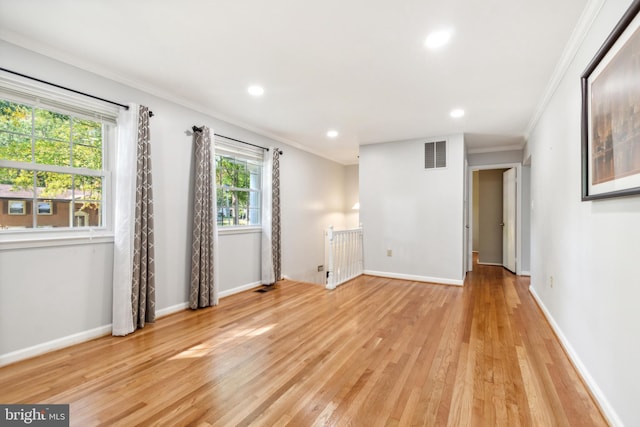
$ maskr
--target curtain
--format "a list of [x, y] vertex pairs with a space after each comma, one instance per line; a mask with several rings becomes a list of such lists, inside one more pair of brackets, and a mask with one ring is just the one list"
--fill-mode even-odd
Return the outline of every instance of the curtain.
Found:
[[193, 136], [195, 160], [194, 171], [193, 221], [191, 275], [189, 305], [191, 309], [201, 308], [218, 304], [217, 255], [216, 187], [215, 176], [215, 149], [212, 143], [212, 131], [204, 125], [201, 131], [195, 131]]
[[262, 190], [263, 194], [262, 213], [262, 283], [266, 285], [271, 285], [281, 278], [281, 236], [280, 213], [280, 195], [279, 162], [280, 151], [276, 148], [271, 148], [266, 157], [263, 166], [263, 185]]
[[150, 322], [155, 322], [155, 295], [154, 232], [151, 154], [149, 124], [149, 111], [147, 107], [130, 104], [129, 109], [120, 111], [118, 122], [118, 139], [116, 148], [115, 189], [113, 288], [113, 311], [112, 334], [120, 336], [128, 334]]

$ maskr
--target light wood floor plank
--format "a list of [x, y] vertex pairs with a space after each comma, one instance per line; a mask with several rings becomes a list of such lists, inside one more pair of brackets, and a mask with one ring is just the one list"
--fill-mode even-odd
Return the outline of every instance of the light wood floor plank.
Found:
[[366, 276], [362, 276], [330, 292], [317, 285], [284, 280], [270, 293], [245, 292], [222, 299], [219, 307], [176, 313], [126, 337], [105, 337], [0, 368], [0, 403], [70, 403], [73, 426], [317, 426], [605, 426], [606, 422], [529, 293], [529, 279], [514, 276], [502, 268], [476, 265], [462, 288]]

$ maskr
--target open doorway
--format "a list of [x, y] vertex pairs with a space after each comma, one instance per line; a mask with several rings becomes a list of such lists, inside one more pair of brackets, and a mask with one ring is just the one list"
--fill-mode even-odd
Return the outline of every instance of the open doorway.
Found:
[[521, 172], [521, 164], [507, 164], [503, 165], [475, 167], [471, 169], [469, 176], [469, 212], [470, 224], [468, 259], [467, 271], [473, 271], [473, 258], [476, 257], [479, 264], [502, 266], [519, 275], [521, 269], [519, 258], [521, 251], [521, 180], [517, 179]]

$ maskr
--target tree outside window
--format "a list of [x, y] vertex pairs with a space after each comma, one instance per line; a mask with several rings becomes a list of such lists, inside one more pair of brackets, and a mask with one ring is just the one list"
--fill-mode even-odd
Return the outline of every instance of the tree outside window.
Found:
[[[104, 171], [104, 160], [103, 146], [104, 126], [100, 122], [79, 118], [75, 116], [0, 99], [0, 202], [10, 199], [23, 199], [28, 207], [28, 215], [23, 218], [4, 218], [0, 209], [0, 228], [12, 228], [102, 226]], [[37, 204], [43, 200], [52, 201], [52, 212], [45, 216], [38, 213]], [[77, 212], [86, 213], [87, 221], [81, 224], [75, 220]]]
[[217, 221], [219, 226], [255, 226], [260, 225], [260, 200], [262, 165], [258, 160], [244, 157], [239, 154], [233, 155], [222, 154], [216, 156], [216, 174], [217, 196]]

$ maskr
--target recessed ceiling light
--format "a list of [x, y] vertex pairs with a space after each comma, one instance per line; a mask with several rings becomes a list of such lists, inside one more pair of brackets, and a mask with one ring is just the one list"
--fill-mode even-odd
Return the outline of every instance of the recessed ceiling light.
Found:
[[248, 93], [252, 95], [253, 96], [260, 96], [264, 94], [264, 90], [261, 86], [253, 85], [247, 88], [248, 92]]
[[460, 118], [464, 116], [465, 115], [465, 111], [462, 109], [455, 109], [450, 112], [450, 116], [453, 118]]
[[332, 138], [336, 138], [338, 136], [338, 132], [335, 130], [329, 130], [327, 133], [327, 137]]
[[450, 39], [452, 34], [452, 30], [438, 30], [440, 31], [435, 31], [429, 34], [425, 41], [425, 46], [430, 49], [437, 49], [447, 44]]

